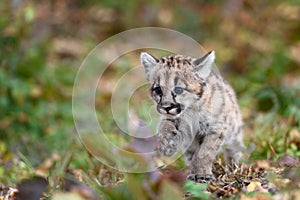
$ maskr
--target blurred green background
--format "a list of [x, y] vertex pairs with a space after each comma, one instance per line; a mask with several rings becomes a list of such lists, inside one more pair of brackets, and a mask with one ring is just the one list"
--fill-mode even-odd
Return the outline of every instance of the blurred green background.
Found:
[[[155, 26], [177, 30], [193, 38], [208, 50], [215, 49], [217, 56], [217, 64], [223, 74], [236, 89], [245, 123], [245, 140], [247, 145], [256, 144], [250, 157], [252, 159], [274, 159], [286, 153], [300, 158], [300, 9], [300, 0], [278, 1], [224, 0], [220, 1], [196, 0], [155, 1], [149, 2], [134, 0], [121, 1], [113, 0], [53, 0], [49, 1], [19, 0], [5, 0], [0, 2], [0, 182], [12, 185], [43, 168], [40, 172], [48, 175], [55, 164], [42, 168], [47, 159], [57, 163], [54, 168], [63, 174], [66, 169], [79, 169], [87, 171], [95, 170], [96, 161], [86, 152], [77, 139], [72, 117], [72, 88], [76, 73], [82, 61], [95, 46], [107, 38], [122, 31], [138, 27]], [[97, 99], [99, 119], [105, 124], [105, 129], [109, 130], [112, 140], [120, 141], [119, 134], [111, 118], [106, 117], [108, 112], [107, 106], [110, 102], [110, 90]], [[108, 83], [117, 74], [124, 73], [124, 69], [130, 69], [130, 62], [126, 62], [122, 67], [114, 68], [106, 74]]]

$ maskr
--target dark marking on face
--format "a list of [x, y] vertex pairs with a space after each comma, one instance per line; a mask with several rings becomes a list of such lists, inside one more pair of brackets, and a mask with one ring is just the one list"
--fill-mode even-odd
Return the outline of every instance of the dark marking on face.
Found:
[[192, 65], [193, 64], [189, 61], [191, 60], [186, 60], [188, 64], [188, 65]]
[[174, 62], [174, 56], [170, 56], [170, 60], [173, 65]]
[[184, 59], [183, 62], [184, 65], [191, 65], [190, 61], [186, 59]]
[[175, 57], [175, 59], [176, 63], [180, 64], [180, 59], [177, 57]]
[[179, 79], [177, 75], [174, 79], [174, 85], [177, 85]]
[[171, 65], [171, 64], [170, 60], [166, 60], [168, 61], [166, 63], [169, 68], [173, 67]]
[[151, 95], [156, 84], [155, 82], [151, 85], [150, 89]]
[[175, 103], [177, 103], [175, 97], [176, 99], [176, 94], [173, 92], [171, 92], [172, 98]]
[[186, 88], [188, 87], [188, 82], [187, 81], [183, 79], [182, 81]]
[[200, 83], [200, 90], [197, 94], [198, 98], [200, 99], [202, 96], [204, 91], [205, 83]]
[[158, 103], [160, 103], [162, 99], [163, 93], [161, 88], [159, 84], [160, 80], [160, 77], [158, 77], [156, 81], [156, 82], [153, 83], [150, 90], [151, 97]]

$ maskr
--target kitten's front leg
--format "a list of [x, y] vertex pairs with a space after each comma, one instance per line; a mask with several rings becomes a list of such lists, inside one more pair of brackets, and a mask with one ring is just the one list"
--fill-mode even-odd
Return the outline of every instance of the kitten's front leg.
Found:
[[189, 176], [188, 177], [189, 180], [192, 180], [196, 182], [206, 183], [210, 181], [215, 179], [214, 175], [212, 173], [212, 165], [224, 140], [224, 136], [223, 133], [210, 133], [204, 137], [202, 144], [200, 145], [195, 153], [191, 162], [191, 172]]
[[157, 134], [159, 141], [159, 150], [162, 155], [167, 156], [171, 156], [175, 154], [178, 150], [180, 146], [181, 142], [180, 133], [177, 127], [175, 126], [179, 126], [175, 123], [179, 123], [175, 120], [165, 119], [161, 119], [160, 123], [157, 130], [158, 134]]

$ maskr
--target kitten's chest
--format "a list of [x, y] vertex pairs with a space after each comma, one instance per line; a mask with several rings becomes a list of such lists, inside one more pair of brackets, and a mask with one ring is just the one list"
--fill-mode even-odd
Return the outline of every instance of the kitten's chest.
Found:
[[215, 121], [212, 117], [211, 115], [207, 115], [206, 113], [197, 112], [196, 113], [194, 109], [194, 112], [190, 114], [189, 115], [189, 119], [188, 121], [193, 128], [192, 129], [194, 133], [194, 135], [198, 134], [200, 135], [204, 135], [208, 134], [216, 129], [215, 124], [214, 126]]

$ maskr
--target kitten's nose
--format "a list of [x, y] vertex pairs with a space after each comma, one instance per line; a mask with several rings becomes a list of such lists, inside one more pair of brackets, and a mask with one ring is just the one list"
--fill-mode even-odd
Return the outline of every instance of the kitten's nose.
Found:
[[167, 111], [168, 112], [175, 107], [175, 104], [167, 102], [161, 104], [161, 108]]

